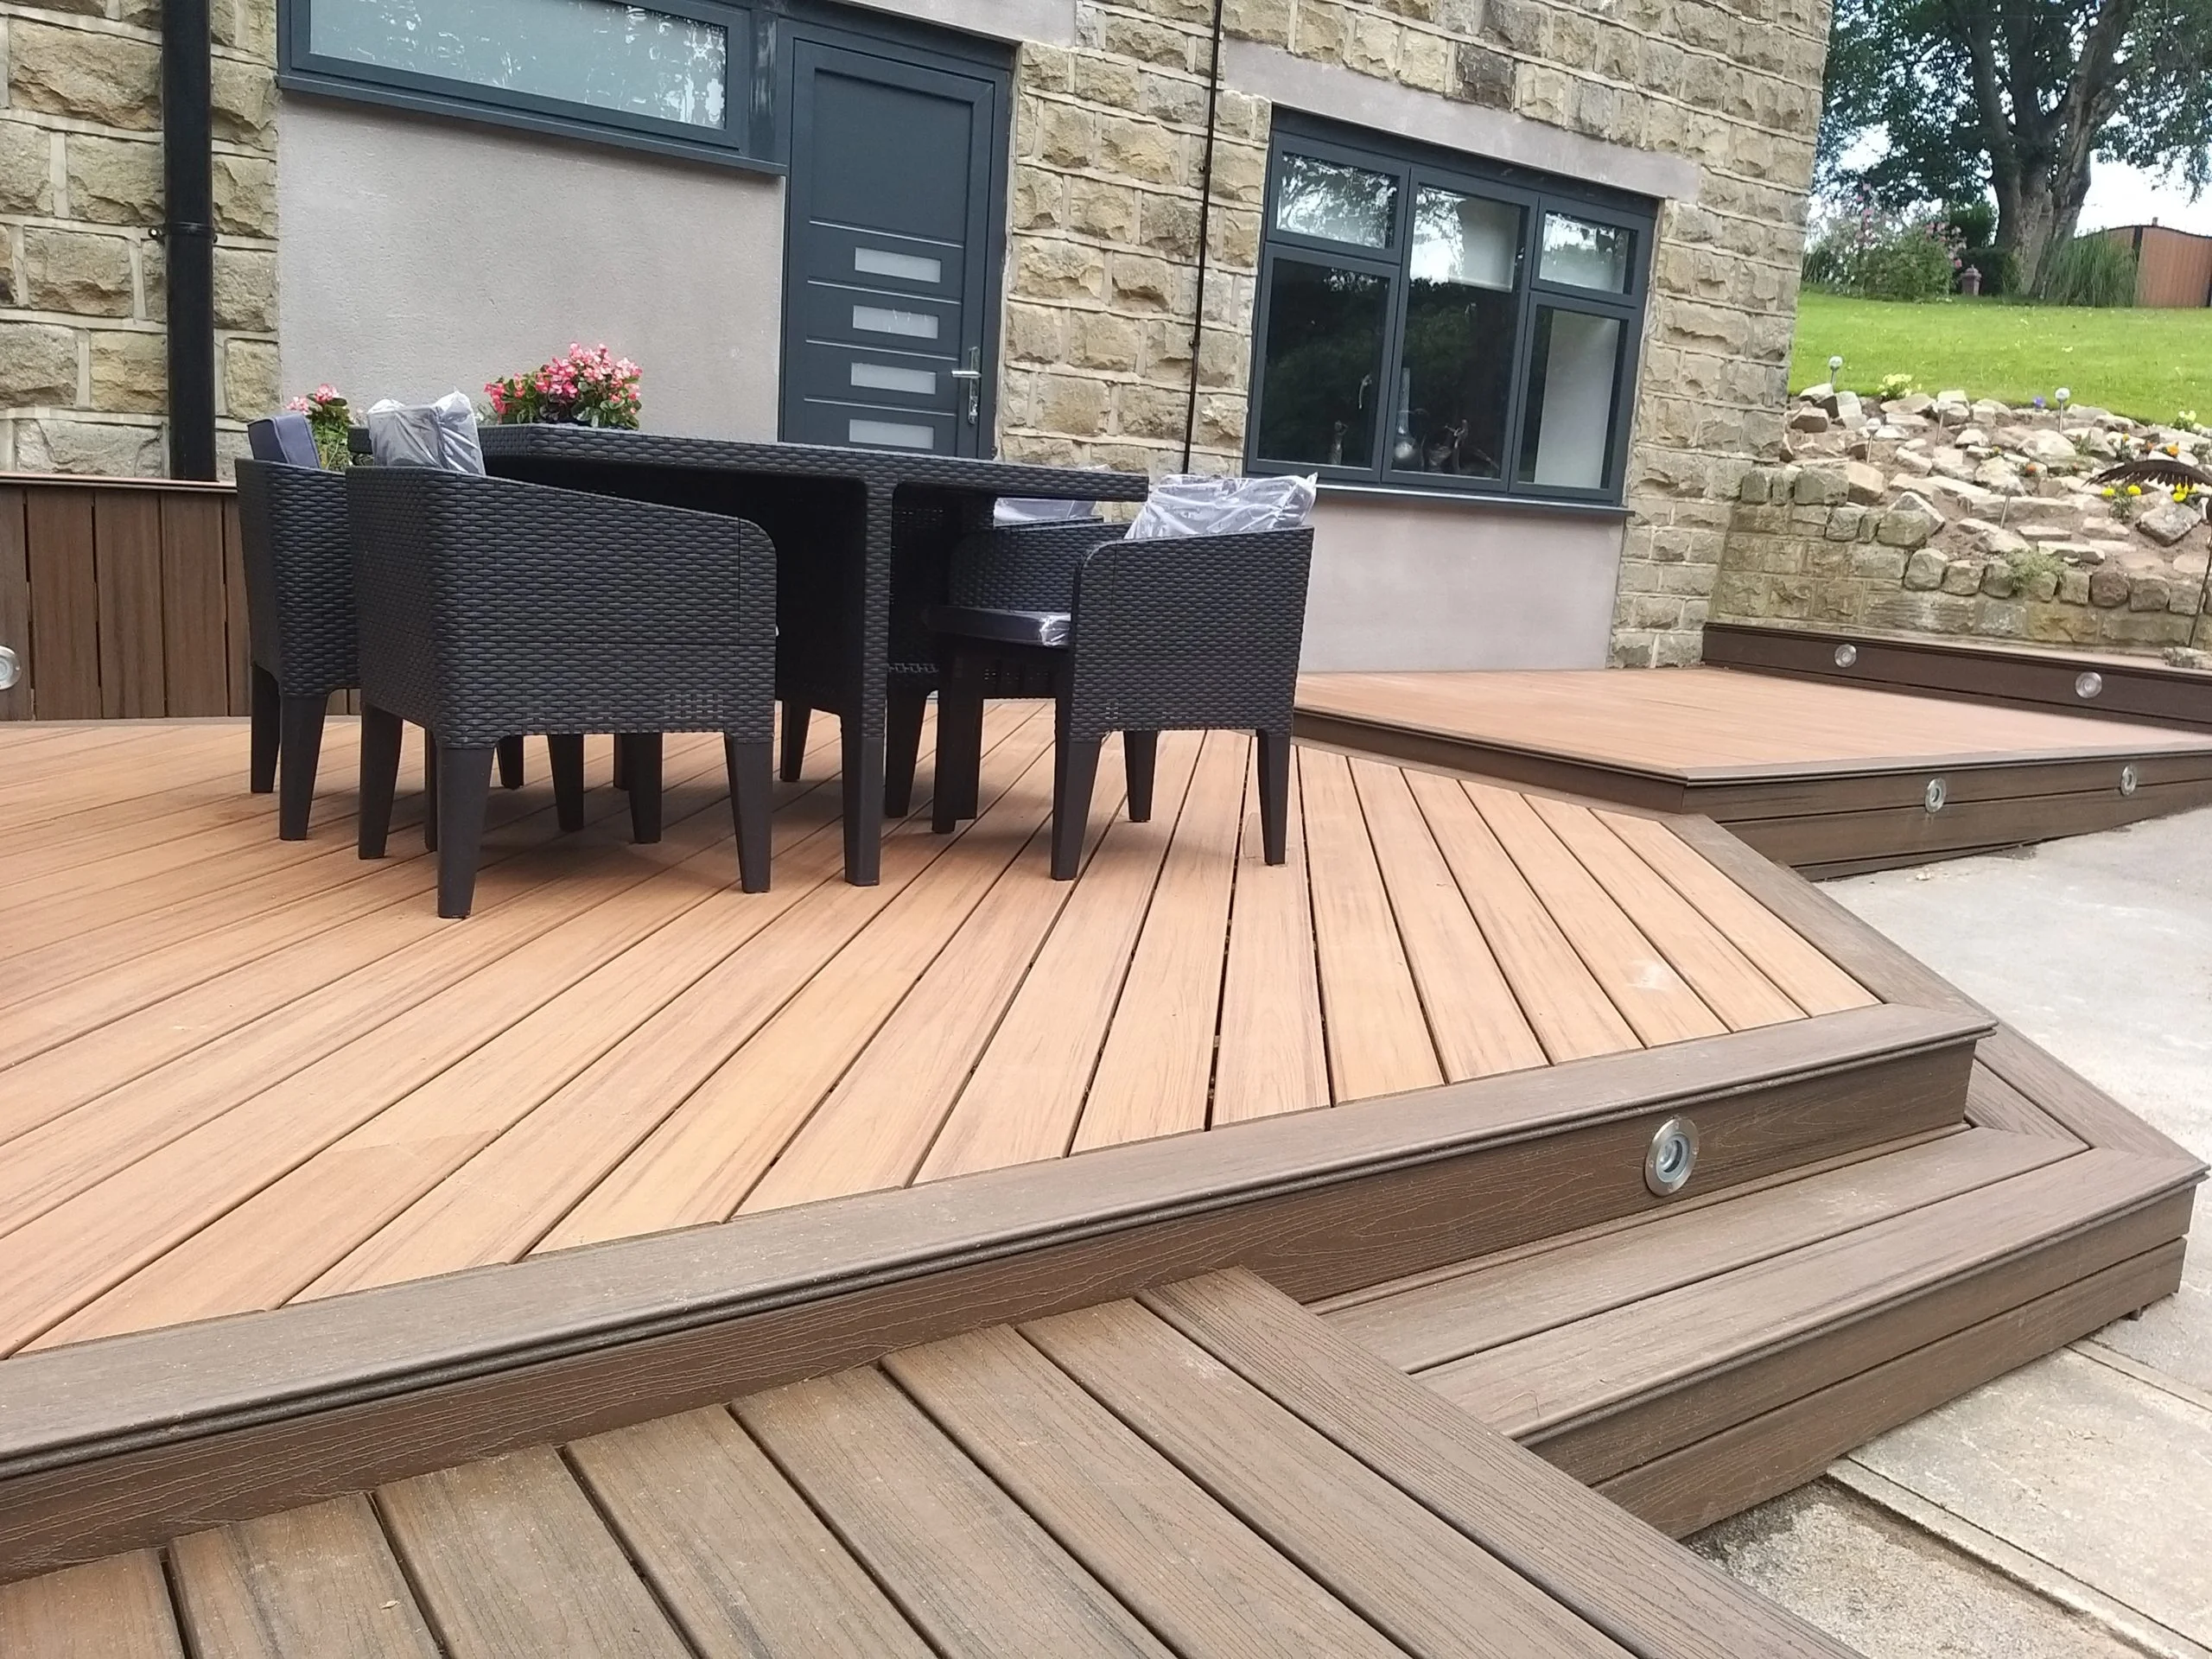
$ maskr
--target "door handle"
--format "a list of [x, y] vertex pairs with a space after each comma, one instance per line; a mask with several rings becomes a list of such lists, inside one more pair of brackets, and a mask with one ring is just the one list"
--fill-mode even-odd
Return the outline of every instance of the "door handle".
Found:
[[978, 423], [980, 411], [980, 383], [982, 377], [979, 346], [972, 346], [968, 349], [966, 367], [954, 369], [949, 372], [950, 378], [965, 383], [967, 394], [964, 414], [966, 421], [972, 426]]

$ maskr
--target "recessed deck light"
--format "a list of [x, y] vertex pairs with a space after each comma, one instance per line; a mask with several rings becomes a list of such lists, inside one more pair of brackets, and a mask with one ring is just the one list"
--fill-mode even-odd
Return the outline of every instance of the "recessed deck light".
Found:
[[1682, 1190], [1692, 1176], [1698, 1155], [1699, 1138], [1695, 1125], [1689, 1118], [1676, 1116], [1664, 1121], [1655, 1134], [1647, 1154], [1644, 1169], [1645, 1185], [1656, 1195], [1667, 1198]]

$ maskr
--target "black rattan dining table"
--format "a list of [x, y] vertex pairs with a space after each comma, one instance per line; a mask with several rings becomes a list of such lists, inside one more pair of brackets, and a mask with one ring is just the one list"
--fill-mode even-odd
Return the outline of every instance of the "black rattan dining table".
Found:
[[932, 673], [935, 660], [920, 612], [943, 598], [952, 546], [963, 533], [987, 527], [998, 498], [1141, 501], [1150, 482], [1143, 474], [1049, 467], [893, 451], [690, 438], [569, 425], [486, 426], [479, 434], [487, 471], [498, 476], [741, 516], [760, 525], [778, 549], [778, 695], [841, 716], [843, 853], [847, 880], [863, 887], [878, 882], [884, 802], [887, 689], [893, 671]]

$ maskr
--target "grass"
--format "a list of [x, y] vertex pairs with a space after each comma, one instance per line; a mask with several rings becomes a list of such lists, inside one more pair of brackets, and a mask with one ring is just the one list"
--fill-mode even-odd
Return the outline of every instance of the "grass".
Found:
[[2100, 407], [2140, 420], [2171, 422], [2179, 410], [2194, 409], [2212, 416], [2212, 309], [2092, 309], [1960, 299], [1920, 303], [1861, 300], [1808, 290], [1802, 297], [1789, 384], [1793, 391], [1827, 379], [1831, 355], [1844, 357], [1843, 385], [1869, 393], [1891, 372], [1910, 373], [1917, 390], [1929, 393], [1954, 387], [2018, 405], [2066, 385], [2075, 404]]

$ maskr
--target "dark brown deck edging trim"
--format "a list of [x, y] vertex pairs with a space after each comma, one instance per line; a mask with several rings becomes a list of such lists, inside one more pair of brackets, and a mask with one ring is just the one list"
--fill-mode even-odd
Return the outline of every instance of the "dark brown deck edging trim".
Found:
[[[1704, 657], [1712, 665], [2095, 717], [2153, 723], [2199, 732], [2212, 732], [2212, 676], [2149, 658], [2131, 662], [2038, 650], [2010, 650], [1999, 645], [1718, 622], [1706, 625]], [[2098, 673], [2104, 685], [2094, 700], [2077, 696], [2074, 682], [2083, 671]], [[1858, 655], [1848, 670], [1835, 664], [1834, 649], [1848, 643]]]
[[1656, 1205], [1642, 1185], [1642, 1153], [1660, 1116], [1694, 1109], [1705, 1139], [1700, 1187], [1719, 1186], [1958, 1120], [1974, 1041], [1989, 1028], [1979, 1014], [1880, 1006], [1715, 1039], [1128, 1147], [910, 1190], [869, 1194], [277, 1310], [21, 1356], [0, 1370], [0, 1579], [521, 1446], [597, 1432], [845, 1366], [954, 1332], [1092, 1303], [1222, 1266], [1247, 1265], [1299, 1297], [1323, 1294]]

